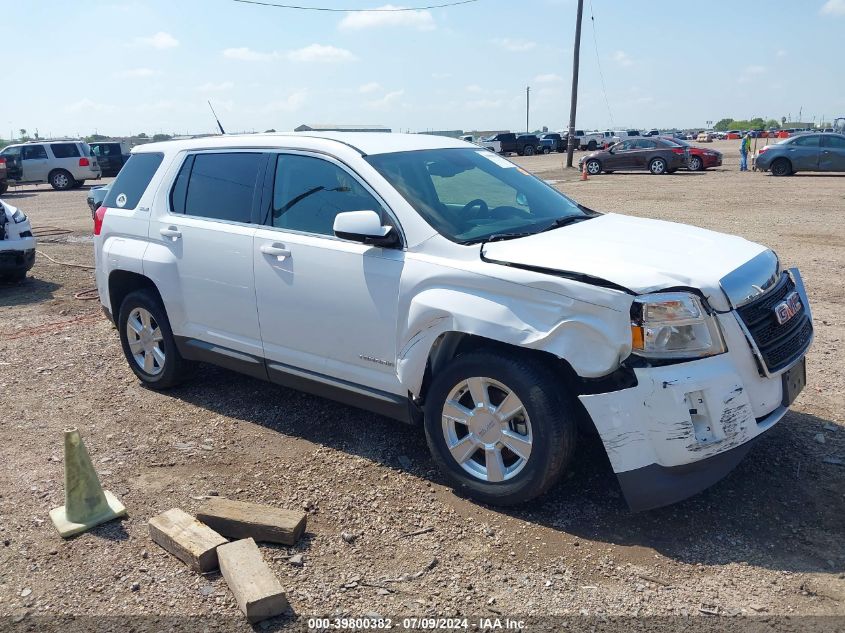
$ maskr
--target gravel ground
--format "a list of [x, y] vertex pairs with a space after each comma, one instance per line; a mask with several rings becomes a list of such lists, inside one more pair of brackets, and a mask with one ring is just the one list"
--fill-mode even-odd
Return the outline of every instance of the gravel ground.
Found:
[[[740, 235], [776, 248], [784, 265], [801, 267], [816, 319], [816, 339], [808, 358], [808, 385], [790, 412], [725, 480], [690, 500], [652, 512], [630, 514], [597, 439], [582, 438], [570, 474], [546, 497], [524, 508], [504, 511], [457, 498], [445, 485], [428, 457], [422, 432], [364, 412], [211, 367], [202, 367], [191, 384], [163, 394], [142, 389], [125, 363], [114, 329], [100, 314], [98, 302], [74, 299], [74, 295], [93, 286], [92, 271], [55, 264], [39, 254], [30, 277], [21, 284], [0, 284], [0, 429], [0, 618], [0, 624], [40, 630], [68, 615], [91, 628], [105, 616], [144, 616], [176, 631], [202, 621], [204, 630], [250, 630], [220, 575], [196, 575], [149, 540], [148, 517], [175, 506], [195, 511], [203, 496], [213, 494], [309, 511], [307, 534], [295, 548], [262, 546], [264, 556], [279, 577], [291, 603], [290, 613], [263, 626], [272, 630], [304, 625], [309, 616], [351, 615], [501, 617], [523, 615], [588, 616], [593, 627], [597, 616], [696, 616], [699, 623], [710, 614], [753, 616], [779, 629], [806, 630], [812, 622], [835, 631], [845, 614], [845, 467], [823, 461], [831, 457], [845, 458], [845, 365], [843, 357], [845, 290], [840, 274], [845, 262], [845, 176], [812, 174], [783, 178], [738, 171], [737, 142], [716, 142], [726, 154], [726, 166], [701, 173], [600, 175], [582, 183], [556, 154], [517, 159], [519, 163], [594, 209], [679, 221]], [[78, 425], [103, 482], [125, 502], [130, 516], [65, 542], [58, 537], [46, 513], [63, 502], [62, 429]], [[42, 186], [11, 191], [4, 199], [28, 213], [37, 232], [51, 226], [73, 231], [42, 239], [38, 248], [58, 261], [91, 264], [91, 222], [82, 191], [56, 192]], [[837, 616], [841, 619], [787, 620], [785, 616]], [[303, 554], [303, 566], [289, 564], [290, 554]]]

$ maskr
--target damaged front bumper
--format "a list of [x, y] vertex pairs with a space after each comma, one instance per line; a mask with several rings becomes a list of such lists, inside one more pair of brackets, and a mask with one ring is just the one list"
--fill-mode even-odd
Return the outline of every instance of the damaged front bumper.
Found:
[[[762, 348], [758, 345], [761, 335], [749, 332], [739, 311], [721, 313], [717, 318], [729, 352], [688, 362], [635, 368], [636, 386], [606, 393], [583, 395], [579, 398], [594, 422], [631, 510], [645, 510], [670, 504], [690, 496], [712, 485], [730, 472], [751, 448], [753, 442], [782, 418], [806, 381], [805, 354], [812, 341], [812, 318], [806, 293], [798, 271], [791, 268], [769, 292], [754, 300], [755, 322], [759, 323], [761, 309], [771, 310], [782, 294], [794, 286], [801, 298], [802, 306], [797, 314], [795, 327], [780, 326], [791, 332]], [[780, 359], [778, 346], [783, 346], [792, 356], [773, 367], [766, 364]]]
[[608, 393], [580, 396], [581, 401], [594, 421], [629, 506], [635, 511], [651, 509], [679, 501], [709, 487], [729, 473], [750, 449], [752, 442], [782, 418], [788, 409], [781, 403], [759, 418], [755, 414], [750, 395], [729, 354], [675, 365], [634, 369], [638, 383], [636, 387]]

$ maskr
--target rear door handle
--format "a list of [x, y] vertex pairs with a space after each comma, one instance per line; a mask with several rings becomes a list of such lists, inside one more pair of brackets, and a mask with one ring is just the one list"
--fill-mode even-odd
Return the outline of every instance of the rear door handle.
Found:
[[160, 229], [160, 234], [164, 237], [169, 238], [173, 241], [180, 239], [182, 235], [178, 228], [174, 226], [169, 227]]
[[260, 251], [266, 255], [276, 257], [278, 261], [283, 261], [291, 256], [290, 251], [285, 248], [284, 244], [276, 243], [271, 244], [264, 244], [260, 246]]

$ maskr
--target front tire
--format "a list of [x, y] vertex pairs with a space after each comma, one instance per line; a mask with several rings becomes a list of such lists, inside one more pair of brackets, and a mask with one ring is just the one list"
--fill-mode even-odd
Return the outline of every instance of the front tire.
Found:
[[782, 158], [778, 158], [772, 163], [770, 168], [771, 172], [774, 176], [790, 176], [793, 172], [792, 166], [788, 159]]
[[148, 289], [143, 289], [128, 294], [120, 307], [118, 324], [121, 343], [126, 358], [132, 370], [145, 386], [157, 390], [168, 389], [181, 383], [189, 376], [191, 366], [179, 353], [165, 309], [156, 293]]
[[49, 177], [49, 184], [56, 190], [62, 191], [71, 189], [76, 181], [72, 177], [70, 173], [63, 169], [59, 169], [51, 173]]
[[530, 146], [525, 146], [523, 150], [523, 156], [533, 156], [535, 153], [534, 147]]
[[689, 171], [699, 171], [703, 169], [703, 162], [701, 158], [697, 156], [692, 156], [689, 161], [688, 168]]
[[602, 169], [601, 164], [598, 160], [594, 159], [587, 160], [586, 167], [587, 173], [591, 175], [597, 175], [601, 173]]
[[514, 505], [526, 502], [546, 492], [557, 482], [573, 455], [576, 441], [576, 417], [573, 406], [552, 367], [525, 354], [478, 351], [459, 356], [435, 377], [426, 399], [425, 416], [426, 437], [434, 460], [454, 488], [482, 502], [494, 505]]
[[662, 175], [667, 173], [667, 168], [666, 161], [661, 158], [655, 158], [651, 160], [648, 166], [650, 172], [655, 175]]
[[595, 140], [591, 140], [587, 145], [587, 150], [590, 151], [595, 151], [597, 148], [597, 144]]

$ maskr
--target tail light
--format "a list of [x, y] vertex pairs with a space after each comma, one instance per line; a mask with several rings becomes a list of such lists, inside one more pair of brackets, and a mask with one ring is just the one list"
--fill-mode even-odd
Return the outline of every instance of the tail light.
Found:
[[90, 164], [89, 158], [83, 157], [79, 159], [79, 166], [82, 167], [88, 167]]
[[6, 166], [6, 158], [4, 157], [0, 157], [0, 165]]
[[758, 153], [761, 154], [767, 151], [771, 147], [767, 145], [760, 148], [760, 149]]
[[681, 155], [685, 154], [685, 150], [682, 148], [673, 148], [672, 151], [674, 154]]
[[107, 207], [101, 205], [94, 213], [94, 235], [99, 236], [101, 232], [103, 222]]

